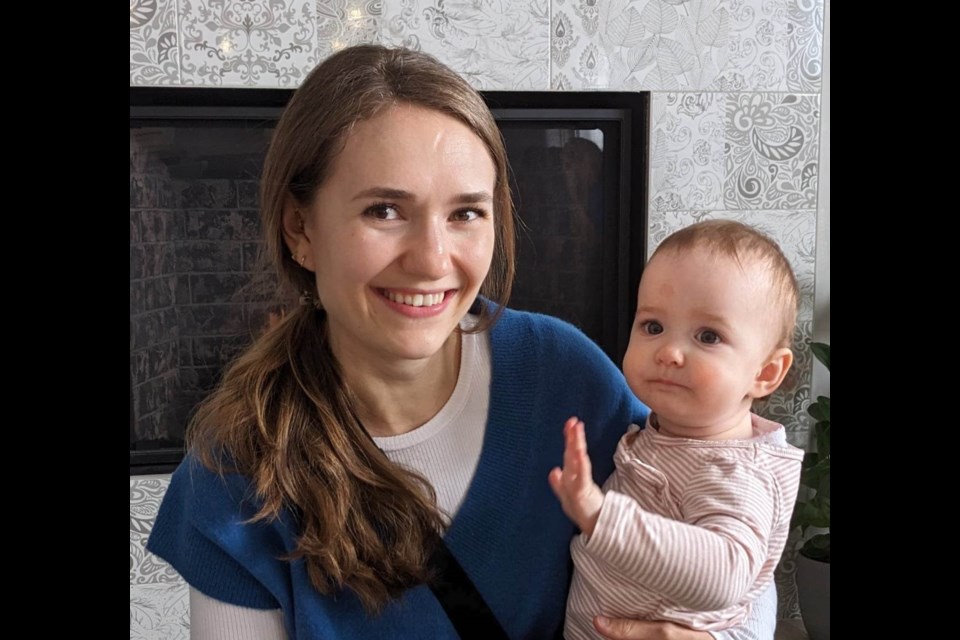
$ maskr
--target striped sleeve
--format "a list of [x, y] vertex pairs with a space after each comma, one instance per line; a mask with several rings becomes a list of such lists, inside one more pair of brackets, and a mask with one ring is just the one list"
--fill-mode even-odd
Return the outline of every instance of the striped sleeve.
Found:
[[734, 606], [741, 602], [751, 588], [767, 557], [768, 540], [776, 511], [775, 484], [769, 472], [750, 464], [721, 459], [700, 469], [688, 484], [679, 504], [685, 523], [654, 514], [639, 507], [635, 500], [617, 491], [607, 491], [595, 530], [586, 542], [585, 551], [617, 567], [647, 589], [671, 600], [675, 605], [697, 611], [715, 611]]

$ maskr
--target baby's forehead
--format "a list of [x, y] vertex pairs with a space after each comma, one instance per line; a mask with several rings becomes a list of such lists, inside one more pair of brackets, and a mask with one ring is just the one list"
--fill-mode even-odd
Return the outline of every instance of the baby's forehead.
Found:
[[647, 263], [647, 267], [659, 261], [685, 261], [693, 259], [702, 260], [710, 264], [735, 265], [737, 269], [745, 275], [754, 275], [759, 272], [769, 272], [769, 265], [765, 257], [755, 252], [745, 251], [735, 252], [725, 248], [703, 243], [691, 245], [672, 246], [656, 251]]
[[741, 296], [769, 303], [777, 297], [774, 273], [769, 263], [763, 256], [749, 252], [739, 255], [710, 246], [691, 245], [679, 247], [669, 247], [654, 254], [641, 276], [641, 290], [645, 282], [654, 287], [666, 287], [672, 290], [675, 284], [683, 287], [712, 282], [712, 292], [722, 296], [733, 289]]

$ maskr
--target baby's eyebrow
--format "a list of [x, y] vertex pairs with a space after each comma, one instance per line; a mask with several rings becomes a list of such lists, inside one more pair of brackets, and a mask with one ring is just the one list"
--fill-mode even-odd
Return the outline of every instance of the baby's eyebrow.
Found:
[[701, 321], [703, 324], [713, 328], [722, 330], [722, 332], [727, 333], [730, 331], [733, 326], [726, 317], [705, 311], [697, 312], [697, 319]]

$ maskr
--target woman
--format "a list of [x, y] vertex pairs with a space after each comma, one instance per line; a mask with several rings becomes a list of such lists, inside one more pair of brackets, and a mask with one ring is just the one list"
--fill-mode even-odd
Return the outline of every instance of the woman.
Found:
[[[643, 422], [649, 410], [634, 399], [616, 366], [582, 333], [558, 319], [505, 309], [514, 272], [514, 229], [505, 150], [495, 121], [479, 95], [463, 79], [427, 54], [362, 45], [334, 54], [315, 69], [295, 93], [277, 125], [261, 178], [261, 208], [266, 251], [302, 302], [231, 365], [218, 388], [202, 405], [188, 430], [189, 455], [174, 474], [147, 548], [168, 561], [190, 585], [192, 638], [457, 638], [455, 629], [429, 586], [439, 571], [430, 562], [442, 538], [510, 638], [559, 638], [571, 569], [567, 547], [575, 531], [551, 493], [545, 477], [562, 456], [564, 420], [575, 413], [590, 425], [589, 448], [597, 453], [596, 475], [601, 483], [612, 470], [612, 453], [627, 424]], [[619, 621], [607, 632], [610, 638], [710, 638], [674, 625]], [[752, 617], [755, 627], [772, 629], [773, 611], [768, 607]]]

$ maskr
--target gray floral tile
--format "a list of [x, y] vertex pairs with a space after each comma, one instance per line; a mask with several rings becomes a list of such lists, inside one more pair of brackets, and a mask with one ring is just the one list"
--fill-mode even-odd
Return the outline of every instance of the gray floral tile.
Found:
[[611, 0], [570, 0], [554, 8], [550, 26], [552, 70], [551, 87], [555, 89], [599, 89], [665, 91], [730, 90], [773, 90], [814, 92], [819, 90], [821, 55], [823, 0]]
[[432, 0], [396, 0], [384, 4], [382, 38], [384, 45], [405, 46], [432, 54], [465, 77], [475, 88], [491, 90], [545, 90], [548, 86], [549, 46], [549, 0], [487, 0], [483, 2]]
[[314, 0], [270, 0], [250, 1], [228, 0], [181, 0], [180, 31], [182, 38], [181, 82], [185, 85], [291, 87], [296, 87], [318, 62], [316, 40], [317, 25]]
[[568, 0], [568, 4], [563, 7], [554, 7], [550, 22], [551, 90], [581, 90], [613, 88], [610, 77], [611, 67], [609, 52], [596, 37], [597, 19], [599, 15], [598, 3], [594, 0]]
[[796, 582], [796, 560], [797, 552], [789, 541], [774, 575], [778, 598], [778, 619], [801, 618]]
[[366, 0], [362, 2], [355, 0], [316, 0], [318, 59], [324, 59], [332, 53], [349, 46], [365, 43], [381, 43], [382, 0]]
[[816, 207], [819, 140], [819, 95], [806, 95], [762, 93], [728, 94], [725, 107], [726, 131], [724, 202], [728, 209], [792, 209]]
[[175, 85], [180, 84], [180, 53], [178, 41], [177, 14], [176, 0], [130, 0], [130, 86]]
[[786, 91], [810, 93], [820, 92], [822, 66], [823, 0], [731, 0], [725, 3], [729, 33], [727, 63], [709, 88], [722, 91]]
[[705, 219], [734, 219], [756, 227], [777, 241], [793, 268], [800, 290], [800, 305], [797, 324], [793, 340], [795, 361], [782, 387], [765, 400], [755, 405], [756, 412], [784, 425], [791, 443], [805, 448], [811, 423], [805, 407], [809, 405], [813, 359], [808, 346], [812, 335], [815, 264], [816, 210], [790, 211], [661, 211], [650, 210], [648, 223], [647, 256], [651, 255], [653, 251], [666, 236], [681, 228]]
[[189, 589], [185, 583], [179, 584], [152, 584], [131, 586], [130, 599], [130, 640], [190, 640]]
[[[570, 46], [569, 62], [555, 66], [551, 85], [556, 88], [568, 80], [572, 89], [590, 89], [677, 91], [706, 89], [725, 66], [729, 32], [724, 3], [717, 0], [695, 0], [680, 2], [665, 0], [569, 0], [569, 13], [562, 11], [571, 21], [575, 34], [581, 36], [579, 45]], [[558, 24], [554, 19], [550, 36], [555, 37]]]
[[173, 584], [183, 582], [179, 575], [169, 564], [146, 550], [145, 546], [152, 528], [164, 494], [169, 485], [169, 475], [159, 476], [130, 476], [130, 579], [131, 585], [163, 583]]
[[650, 172], [650, 206], [651, 210], [723, 209], [723, 203], [725, 130], [724, 125], [724, 94], [706, 93], [652, 93], [651, 98]]

